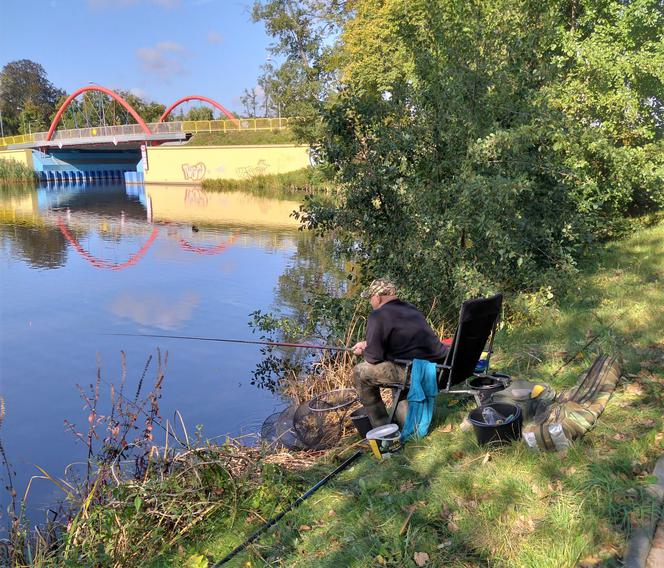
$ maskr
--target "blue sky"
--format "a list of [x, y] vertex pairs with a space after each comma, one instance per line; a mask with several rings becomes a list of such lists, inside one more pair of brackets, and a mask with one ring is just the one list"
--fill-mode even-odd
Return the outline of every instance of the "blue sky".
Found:
[[250, 17], [251, 0], [0, 0], [0, 67], [13, 60], [30, 59], [42, 64], [52, 84], [69, 92], [94, 82], [112, 89], [130, 90], [139, 96], [168, 105], [183, 96], [194, 94], [207, 96], [216, 100], [231, 110], [241, 111], [240, 97], [244, 89], [254, 87], [261, 67], [267, 59], [270, 40], [265, 33], [263, 23], [253, 24]]

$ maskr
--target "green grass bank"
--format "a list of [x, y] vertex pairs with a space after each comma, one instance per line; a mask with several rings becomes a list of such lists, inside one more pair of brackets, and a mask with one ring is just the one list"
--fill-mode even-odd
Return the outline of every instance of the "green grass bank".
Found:
[[[529, 319], [499, 333], [494, 369], [507, 371], [514, 377], [549, 382], [559, 389], [572, 385], [600, 350], [622, 357], [624, 377], [595, 428], [565, 454], [534, 454], [520, 443], [491, 452], [477, 445], [472, 434], [458, 429], [468, 407], [440, 396], [435, 420], [428, 438], [409, 445], [401, 454], [379, 464], [369, 454], [288, 516], [227, 566], [339, 567], [398, 566], [501, 567], [619, 566], [625, 543], [633, 528], [654, 513], [654, 503], [645, 490], [653, 464], [664, 449], [662, 410], [664, 399], [664, 311], [657, 307], [664, 304], [664, 224], [660, 222], [623, 241], [606, 244], [584, 267], [575, 290], [559, 300], [558, 307], [539, 305]], [[207, 566], [207, 560], [221, 558], [259, 526], [266, 511], [260, 517], [248, 511], [229, 528], [211, 518], [205, 528], [205, 535], [173, 556], [155, 561], [155, 565]], [[325, 460], [295, 476], [298, 490], [308, 486], [330, 471], [333, 464]], [[599, 338], [584, 352], [574, 356], [595, 334]], [[571, 355], [574, 361], [554, 375]], [[274, 514], [286, 505], [285, 501], [274, 505]]]
[[289, 144], [296, 143], [296, 139], [291, 130], [285, 129], [280, 130], [264, 130], [233, 132], [198, 132], [188, 141], [188, 145], [193, 146], [226, 145], [252, 145], [275, 144]]

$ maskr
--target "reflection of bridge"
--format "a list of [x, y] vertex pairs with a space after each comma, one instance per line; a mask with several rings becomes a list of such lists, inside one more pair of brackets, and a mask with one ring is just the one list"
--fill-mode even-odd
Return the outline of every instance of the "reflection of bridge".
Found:
[[[54, 117], [48, 131], [0, 138], [0, 148], [16, 149], [27, 148], [38, 148], [46, 150], [50, 148], [93, 148], [97, 149], [122, 147], [127, 148], [138, 148], [143, 144], [152, 145], [170, 141], [182, 141], [195, 132], [227, 132], [282, 129], [288, 125], [288, 119], [277, 118], [271, 119], [244, 119], [236, 117], [219, 103], [207, 97], [196, 95], [181, 98], [168, 107], [156, 123], [146, 123], [138, 113], [123, 97], [111, 90], [97, 85], [90, 85], [78, 89], [66, 99]], [[103, 125], [61, 130], [56, 130], [64, 113], [78, 96], [91, 91], [99, 92], [109, 97], [120, 105], [137, 123], [114, 126]], [[226, 116], [226, 120], [165, 122], [172, 111], [180, 105], [191, 100], [197, 100], [210, 104]]]

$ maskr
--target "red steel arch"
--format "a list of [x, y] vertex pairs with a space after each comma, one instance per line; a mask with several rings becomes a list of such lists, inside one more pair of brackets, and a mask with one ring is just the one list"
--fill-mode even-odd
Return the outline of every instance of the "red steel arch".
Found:
[[207, 97], [196, 95], [191, 95], [180, 99], [174, 103], [168, 108], [165, 111], [159, 119], [158, 122], [163, 122], [168, 115], [179, 105], [190, 100], [199, 100], [210, 104], [215, 107], [219, 110], [226, 115], [226, 117], [232, 120], [237, 120], [235, 116], [229, 111], [219, 103]]
[[125, 108], [133, 117], [141, 127], [144, 133], [148, 135], [152, 134], [148, 126], [140, 116], [121, 96], [107, 88], [97, 85], [90, 85], [78, 89], [67, 98], [54, 117], [45, 140], [50, 142], [62, 115], [71, 102], [79, 95], [87, 91], [97, 91], [110, 96]]

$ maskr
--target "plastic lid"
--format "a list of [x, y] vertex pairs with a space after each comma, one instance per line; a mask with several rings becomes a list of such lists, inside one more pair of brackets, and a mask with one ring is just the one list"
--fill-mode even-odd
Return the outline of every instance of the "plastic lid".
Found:
[[380, 426], [369, 431], [366, 435], [366, 439], [384, 440], [388, 440], [393, 438], [395, 433], [399, 431], [399, 428], [397, 424], [389, 424]]

